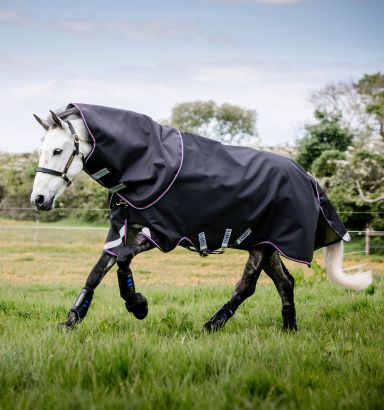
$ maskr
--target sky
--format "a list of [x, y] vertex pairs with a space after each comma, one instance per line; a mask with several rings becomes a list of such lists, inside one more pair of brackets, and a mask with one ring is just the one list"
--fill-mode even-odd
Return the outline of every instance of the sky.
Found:
[[169, 118], [173, 106], [180, 102], [211, 99], [219, 103], [227, 102], [256, 110], [258, 115], [257, 126], [262, 145], [293, 144], [302, 135], [304, 123], [312, 121], [312, 107], [308, 101], [310, 93], [332, 82], [357, 80], [365, 73], [384, 71], [384, 0], [196, 0], [184, 2], [174, 0], [108, 1], [94, 0], [90, 1], [0, 0], [0, 151], [25, 152], [38, 149], [44, 132], [33, 118], [32, 112], [46, 118], [49, 111], [73, 102], [79, 102], [117, 107], [144, 113], [158, 120]]

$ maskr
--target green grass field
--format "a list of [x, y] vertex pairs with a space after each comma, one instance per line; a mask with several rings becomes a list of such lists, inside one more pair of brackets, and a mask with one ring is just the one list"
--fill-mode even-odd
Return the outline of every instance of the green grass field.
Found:
[[254, 296], [247, 300], [223, 330], [215, 334], [204, 334], [201, 326], [230, 296], [235, 282], [240, 276], [247, 255], [240, 252], [229, 252], [222, 256], [202, 258], [182, 250], [169, 254], [152, 251], [137, 258], [134, 269], [137, 286], [149, 300], [149, 316], [143, 321], [138, 321], [126, 311], [113, 272], [97, 289], [89, 314], [80, 326], [70, 333], [57, 332], [56, 324], [64, 319], [85, 280], [86, 274], [98, 256], [105, 233], [99, 231], [66, 233], [49, 231], [36, 237], [34, 232], [10, 229], [0, 232], [0, 409], [301, 409], [384, 409], [384, 280], [380, 256], [368, 259], [375, 272], [374, 286], [367, 292], [349, 292], [296, 264], [289, 267], [300, 280], [295, 292], [299, 331], [295, 334], [287, 334], [281, 331], [280, 299], [273, 285], [263, 276]]

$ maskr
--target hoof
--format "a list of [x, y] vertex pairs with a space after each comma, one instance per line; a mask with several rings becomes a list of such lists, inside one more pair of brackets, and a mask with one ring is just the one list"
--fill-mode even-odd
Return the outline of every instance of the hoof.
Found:
[[291, 323], [293, 324], [284, 324], [283, 326], [283, 330], [286, 332], [296, 332], [298, 329], [296, 323]]
[[211, 333], [215, 332], [219, 330], [224, 326], [225, 322], [221, 322], [210, 319], [210, 320], [206, 322], [203, 326], [203, 330], [209, 333]]
[[205, 331], [209, 332], [207, 333], [212, 333], [217, 331], [224, 327], [225, 323], [234, 315], [234, 311], [229, 308], [225, 305], [216, 313], [216, 314], [212, 316], [210, 320], [205, 323], [203, 327]]
[[66, 322], [59, 323], [56, 328], [60, 331], [68, 331], [73, 330], [75, 326], [81, 322], [81, 319], [75, 311], [71, 310], [68, 315], [68, 318]]
[[138, 293], [137, 292], [135, 302], [132, 304], [125, 303], [125, 305], [128, 311], [134, 315], [136, 319], [142, 320], [147, 316], [148, 312], [148, 304], [146, 299], [142, 294]]
[[282, 312], [283, 318], [283, 330], [289, 332], [293, 332], [297, 331], [296, 317], [296, 313], [294, 305], [285, 305], [287, 306], [283, 306]]
[[64, 322], [57, 324], [57, 330], [60, 331], [66, 332], [70, 331], [74, 329], [77, 323], [75, 323], [69, 324], [65, 322]]

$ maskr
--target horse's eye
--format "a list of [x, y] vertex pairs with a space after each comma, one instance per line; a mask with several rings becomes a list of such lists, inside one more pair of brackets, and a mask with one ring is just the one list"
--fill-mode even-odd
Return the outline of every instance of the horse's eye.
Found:
[[54, 156], [59, 155], [61, 154], [63, 150], [58, 148], [54, 150], [53, 153]]

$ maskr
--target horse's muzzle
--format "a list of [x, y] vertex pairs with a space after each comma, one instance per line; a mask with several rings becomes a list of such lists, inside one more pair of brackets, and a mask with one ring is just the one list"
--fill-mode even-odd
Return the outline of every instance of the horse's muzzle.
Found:
[[36, 195], [32, 200], [32, 205], [34, 205], [38, 211], [48, 211], [52, 209], [53, 202], [53, 198], [52, 198], [48, 200], [43, 196], [45, 195]]

